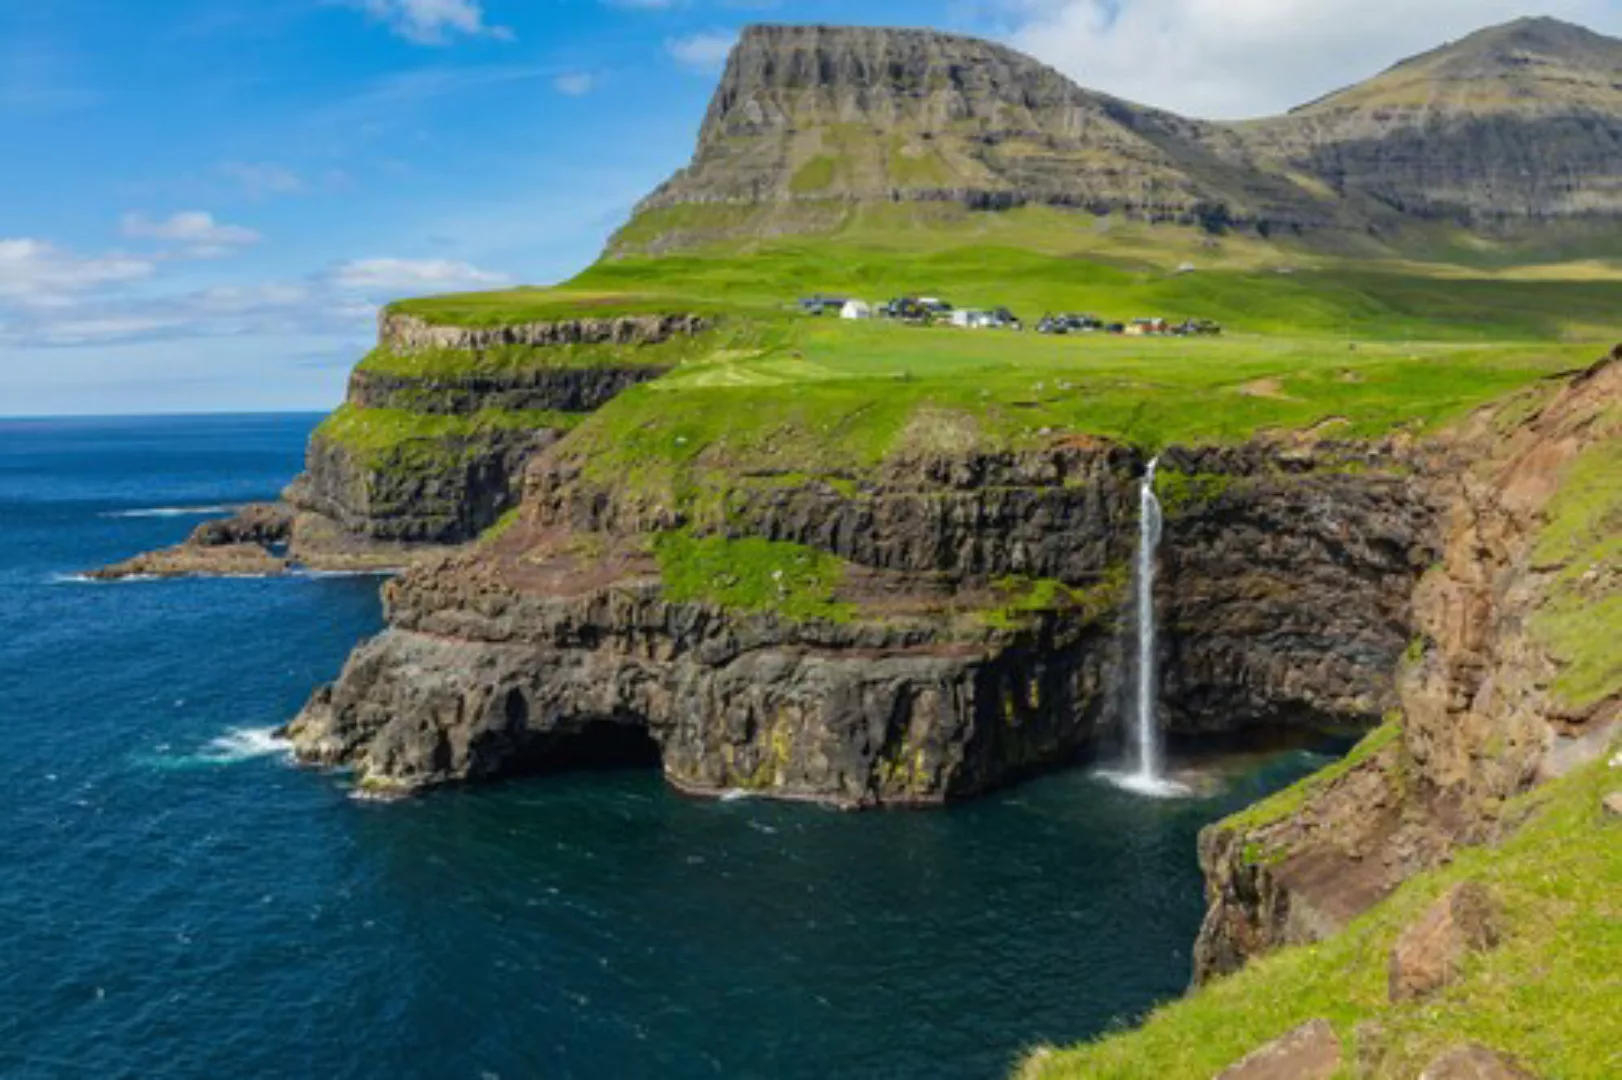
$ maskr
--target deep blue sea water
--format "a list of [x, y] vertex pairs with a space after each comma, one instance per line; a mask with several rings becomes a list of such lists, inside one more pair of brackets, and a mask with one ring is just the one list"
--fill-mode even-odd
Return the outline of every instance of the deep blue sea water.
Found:
[[201, 518], [141, 513], [271, 498], [296, 470], [314, 417], [0, 421], [0, 1077], [424, 1077], [429, 1078], [982, 1077], [1003, 1075], [1022, 1049], [1042, 1040], [1076, 1041], [1125, 1022], [1184, 989], [1203, 901], [1193, 847], [1199, 826], [1323, 761], [1294, 751], [1230, 770], [1215, 796], [1162, 803], [1126, 795], [1082, 772], [1049, 778], [952, 811], [855, 815], [763, 802], [697, 802], [671, 794], [651, 771], [555, 777], [383, 806], [351, 800], [336, 778], [295, 770], [266, 738], [380, 621], [376, 578], [78, 583], [73, 572], [179, 539]]

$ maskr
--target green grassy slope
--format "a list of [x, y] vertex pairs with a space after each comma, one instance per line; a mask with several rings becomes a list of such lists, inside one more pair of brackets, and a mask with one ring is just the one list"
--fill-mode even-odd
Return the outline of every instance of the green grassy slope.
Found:
[[[1152, 449], [1175, 443], [1241, 440], [1266, 429], [1300, 429], [1327, 422], [1345, 436], [1428, 429], [1512, 389], [1585, 362], [1622, 332], [1622, 281], [1587, 267], [1564, 276], [1555, 267], [1517, 276], [1453, 265], [1354, 260], [1286, 244], [1035, 209], [980, 215], [952, 207], [847, 208], [834, 232], [707, 247], [675, 256], [607, 258], [564, 286], [432, 298], [395, 305], [434, 322], [475, 325], [645, 312], [695, 312], [715, 318], [718, 327], [699, 338], [642, 350], [629, 348], [371, 356], [367, 369], [426, 376], [495, 372], [529, 364], [576, 366], [645, 361], [680, 364], [673, 375], [623, 395], [578, 430], [572, 440], [601, 478], [628, 477], [654, 494], [675, 497], [752, 471], [846, 477], [904, 453], [1039, 446], [1071, 435], [1104, 436]], [[931, 293], [968, 306], [1008, 305], [1031, 322], [1047, 311], [1089, 311], [1114, 320], [1151, 315], [1218, 319], [1229, 329], [1223, 339], [1135, 340], [1098, 336], [1060, 338], [809, 318], [794, 308], [797, 297], [816, 292], [872, 298]], [[676, 220], [735, 217], [756, 211], [723, 207], [681, 207], [636, 219], [623, 234], [653, 236]]]
[[1533, 634], [1563, 666], [1552, 688], [1568, 707], [1581, 710], [1622, 692], [1622, 661], [1618, 644], [1622, 637], [1622, 479], [1622, 406], [1619, 402], [1602, 422], [1610, 427], [1610, 437], [1594, 445], [1565, 470], [1534, 556], [1540, 566], [1552, 569], [1556, 576], [1551, 595], [1532, 621]]

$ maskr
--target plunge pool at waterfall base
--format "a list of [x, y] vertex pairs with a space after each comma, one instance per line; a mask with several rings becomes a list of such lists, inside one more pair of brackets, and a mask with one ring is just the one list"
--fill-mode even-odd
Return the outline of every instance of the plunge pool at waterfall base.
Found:
[[652, 769], [560, 775], [382, 805], [353, 800], [340, 778], [294, 769], [269, 733], [340, 667], [353, 644], [382, 625], [375, 577], [84, 584], [76, 572], [178, 539], [214, 508], [272, 496], [296, 469], [315, 416], [0, 422], [0, 668], [6, 708], [0, 769], [0, 1075], [9, 1078], [290, 1076], [377, 1078], [998, 1077], [1037, 1042], [1075, 1042], [1125, 1025], [1185, 990], [1203, 903], [1194, 845], [1200, 827], [1327, 763], [1339, 745], [1169, 746], [1168, 775], [1198, 779], [1189, 798], [1155, 801], [1117, 790], [1083, 766], [946, 810], [855, 814], [757, 800], [699, 801], [676, 795]]

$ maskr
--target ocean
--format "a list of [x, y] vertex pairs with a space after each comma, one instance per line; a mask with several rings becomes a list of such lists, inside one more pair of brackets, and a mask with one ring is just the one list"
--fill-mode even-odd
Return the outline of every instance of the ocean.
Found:
[[381, 621], [376, 577], [323, 577], [89, 584], [77, 572], [182, 538], [199, 520], [240, 502], [272, 498], [297, 470], [314, 415], [0, 421], [0, 1077], [376, 1078], [998, 1077], [1036, 1042], [1080, 1040], [1128, 1023], [1185, 989], [1203, 904], [1194, 844], [1200, 826], [1327, 761], [1302, 749], [1245, 759], [1201, 798], [1158, 801], [1136, 797], [1076, 770], [945, 811], [853, 814], [762, 801], [696, 802], [667, 790], [654, 770], [556, 776], [381, 805], [351, 799], [342, 778], [296, 769], [271, 734]]

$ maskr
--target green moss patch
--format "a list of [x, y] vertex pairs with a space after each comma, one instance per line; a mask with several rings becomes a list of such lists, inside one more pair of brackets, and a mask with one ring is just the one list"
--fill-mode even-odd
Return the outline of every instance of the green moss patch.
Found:
[[1055, 579], [1036, 579], [1023, 576], [1001, 578], [994, 586], [1001, 602], [998, 606], [982, 613], [981, 618], [986, 624], [998, 629], [1011, 630], [1027, 624], [1033, 617], [1046, 614], [1062, 613], [1083, 622], [1089, 622], [1121, 610], [1130, 579], [1130, 569], [1124, 565], [1115, 567], [1090, 586], [1074, 587]]
[[837, 158], [825, 155], [820, 155], [809, 160], [796, 171], [790, 180], [790, 190], [797, 194], [814, 194], [826, 191], [833, 186], [839, 163]]
[[1160, 469], [1155, 474], [1155, 491], [1165, 514], [1172, 517], [1196, 511], [1214, 502], [1230, 489], [1236, 481], [1234, 477], [1222, 474], [1187, 474], [1176, 470]]
[[752, 538], [736, 540], [719, 537], [697, 537], [686, 531], [661, 534], [653, 543], [667, 597], [672, 601], [710, 603], [741, 611], [775, 613], [797, 621], [823, 620], [846, 622], [854, 616], [854, 606], [835, 600], [835, 592], [846, 574], [843, 562], [830, 555], [801, 545]]

